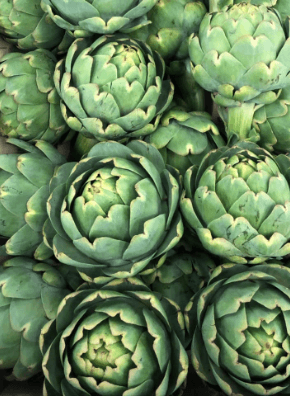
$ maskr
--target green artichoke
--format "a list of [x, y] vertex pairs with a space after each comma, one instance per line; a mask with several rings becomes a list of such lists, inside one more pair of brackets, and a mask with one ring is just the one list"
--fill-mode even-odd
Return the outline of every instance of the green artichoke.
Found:
[[174, 168], [166, 167], [160, 154], [153, 146], [141, 141], [132, 141], [126, 146], [116, 142], [105, 142], [96, 144], [90, 151], [87, 156], [78, 163], [69, 163], [62, 166], [49, 185], [51, 193], [47, 206], [49, 218], [44, 227], [45, 240], [48, 246], [52, 247], [57, 258], [62, 263], [75, 266], [86, 280], [107, 276], [121, 278], [133, 276], [142, 271], [151, 260], [164, 254], [178, 243], [183, 233], [183, 225], [178, 208], [180, 195], [179, 174]]
[[0, 235], [4, 240], [4, 245], [0, 247], [0, 256], [13, 255], [33, 256], [37, 259], [44, 260], [52, 256], [52, 250], [45, 245], [43, 241], [42, 228], [45, 221], [48, 217], [46, 209], [46, 202], [49, 196], [49, 183], [58, 166], [65, 163], [65, 158], [54, 148], [49, 143], [42, 141], [37, 142], [35, 147], [25, 142], [15, 139], [8, 139], [8, 142], [22, 149], [25, 153], [13, 154], [0, 154]]
[[191, 297], [202, 288], [209, 279], [211, 273], [216, 266], [215, 262], [206, 252], [198, 251], [194, 251], [190, 253], [184, 252], [178, 252], [173, 249], [168, 254], [163, 256], [159, 259], [152, 260], [148, 269], [143, 271], [142, 280], [149, 286], [152, 291], [158, 292], [165, 297], [175, 302], [180, 307], [183, 312]]
[[203, 160], [199, 167], [195, 166], [188, 169], [184, 178], [185, 189], [181, 198], [181, 209], [185, 219], [192, 230], [196, 232], [204, 247], [213, 254], [225, 257], [230, 261], [237, 263], [249, 263], [254, 264], [262, 262], [269, 258], [282, 258], [290, 253], [290, 171], [290, 158], [282, 154], [275, 159], [270, 154], [253, 143], [242, 142], [232, 148], [224, 147], [211, 152]]
[[282, 265], [268, 264], [251, 267], [229, 264], [218, 267], [213, 273], [208, 286], [196, 294], [186, 309], [186, 324], [190, 332], [194, 334], [191, 349], [191, 357], [193, 365], [198, 375], [204, 380], [214, 385], [218, 385], [227, 395], [242, 395], [246, 396], [263, 395], [289, 394], [290, 390], [290, 323], [288, 314], [290, 310], [290, 270]]
[[209, 114], [205, 112], [185, 112], [182, 108], [176, 107], [164, 114], [156, 131], [147, 137], [147, 141], [158, 149], [164, 158], [165, 163], [177, 168], [182, 176], [191, 165], [199, 165], [203, 157], [211, 150], [225, 144], [219, 133], [217, 126], [213, 122]]
[[198, 84], [208, 91], [212, 92], [214, 101], [219, 105], [227, 108], [228, 116], [226, 127], [229, 136], [237, 134], [240, 141], [249, 137], [251, 129], [255, 104], [268, 104], [276, 100], [279, 94], [279, 90], [290, 84], [290, 38], [287, 38], [279, 16], [275, 10], [268, 8], [264, 5], [257, 6], [243, 2], [206, 15], [201, 23], [198, 35], [192, 35], [189, 40], [189, 51], [190, 57], [195, 66], [192, 73]]
[[65, 280], [57, 268], [45, 263], [35, 261], [26, 257], [17, 257], [9, 260], [0, 266], [0, 369], [12, 369], [10, 379], [24, 380], [29, 378], [41, 371], [42, 356], [39, 346], [39, 339], [41, 328], [49, 321], [55, 318], [58, 306], [64, 297], [71, 292]]
[[282, 89], [280, 96], [276, 101], [270, 104], [259, 107], [255, 110], [253, 121], [253, 125], [260, 138], [259, 144], [269, 151], [288, 152], [290, 151], [290, 87]]
[[188, 57], [188, 37], [193, 33], [197, 33], [201, 22], [207, 11], [206, 7], [202, 1], [183, 0], [164, 0], [161, 2], [159, 1], [148, 14], [148, 19], [152, 22], [130, 34], [131, 37], [144, 41], [154, 50], [158, 52], [165, 60], [172, 59], [183, 59]]
[[32, 50], [37, 48], [52, 49], [58, 46], [62, 41], [64, 34], [64, 30], [58, 27], [47, 14], [45, 14], [40, 5], [40, 0], [20, 0], [16, 1], [6, 0], [1, 0], [0, 5], [0, 33], [3, 34], [7, 41], [11, 42], [19, 48], [25, 50]]
[[53, 82], [53, 75], [56, 63], [56, 59], [52, 53], [42, 49], [38, 49], [25, 54], [17, 53], [10, 53], [1, 58], [0, 65], [0, 133], [5, 136], [16, 138], [20, 138], [27, 141], [34, 141], [38, 139], [42, 139], [55, 144], [69, 129], [62, 116], [60, 108], [60, 99]]
[[104, 0], [42, 0], [41, 5], [44, 11], [48, 13], [52, 20], [60, 27], [68, 31], [77, 38], [84, 37], [95, 34], [103, 35], [118, 32], [128, 33], [145, 25], [148, 23], [146, 15], [154, 6], [158, 0]]
[[87, 39], [77, 39], [70, 48], [66, 60], [62, 60], [57, 64], [54, 78], [56, 87], [62, 99], [61, 105], [62, 113], [68, 125], [74, 130], [84, 133], [86, 137], [102, 140], [116, 140], [126, 137], [138, 137], [148, 135], [156, 129], [161, 115], [172, 101], [174, 88], [170, 80], [164, 80], [165, 66], [164, 62], [160, 56], [144, 43], [120, 36], [101, 36], [89, 48]]
[[118, 280], [110, 283], [97, 290], [93, 289], [81, 290], [67, 296], [59, 306], [57, 317], [43, 327], [40, 342], [43, 355], [43, 370], [45, 377], [44, 391], [47, 396], [59, 396], [106, 395], [123, 396], [127, 395], [138, 396], [170, 396], [184, 383], [188, 369], [188, 357], [177, 334], [184, 334], [184, 318], [178, 314], [176, 306], [156, 293], [152, 293], [142, 282], [134, 278], [130, 280]]

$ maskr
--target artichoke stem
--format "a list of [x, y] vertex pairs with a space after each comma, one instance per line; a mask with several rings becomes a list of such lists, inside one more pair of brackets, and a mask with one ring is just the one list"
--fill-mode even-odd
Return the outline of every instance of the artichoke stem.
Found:
[[98, 140], [90, 138], [85, 137], [82, 133], [78, 133], [78, 135], [70, 155], [70, 160], [80, 160], [83, 156], [87, 154], [94, 145], [98, 143]]
[[252, 127], [253, 118], [255, 110], [255, 103], [244, 103], [240, 105], [241, 106], [224, 108], [225, 107], [219, 107], [218, 111], [220, 116], [224, 121], [227, 135], [229, 141], [236, 138], [240, 141], [248, 139], [250, 140], [252, 130], [253, 126]]

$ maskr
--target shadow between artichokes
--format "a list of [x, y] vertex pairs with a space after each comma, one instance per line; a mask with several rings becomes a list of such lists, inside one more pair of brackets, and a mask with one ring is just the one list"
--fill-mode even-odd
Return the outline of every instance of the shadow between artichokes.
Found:
[[96, 285], [91, 285], [86, 289], [77, 291], [67, 296], [59, 306], [57, 318], [43, 327], [40, 339], [40, 344], [43, 355], [43, 370], [45, 377], [44, 396], [81, 396], [85, 395], [136, 396], [169, 396], [175, 394], [187, 378], [188, 360], [187, 354], [178, 336], [184, 333], [184, 319], [173, 302], [162, 297], [157, 293], [151, 292], [139, 279], [131, 278], [113, 281], [96, 290]]
[[47, 206], [49, 219], [44, 226], [45, 242], [52, 248], [59, 261], [77, 268], [86, 281], [106, 276], [123, 278], [133, 276], [142, 271], [151, 260], [167, 252], [177, 244], [183, 233], [183, 225], [178, 206], [180, 197], [179, 173], [175, 169], [165, 165], [161, 155], [156, 148], [142, 141], [132, 141], [126, 146], [116, 142], [104, 142], [96, 144], [90, 151], [87, 156], [77, 163], [69, 163], [59, 168], [57, 175], [52, 180], [50, 184], [51, 193]]
[[275, 158], [270, 153], [253, 143], [241, 142], [233, 147], [225, 147], [212, 151], [204, 158], [199, 167], [195, 166], [188, 169], [184, 178], [184, 191], [181, 198], [181, 209], [185, 220], [193, 232], [197, 234], [205, 248], [212, 253], [224, 257], [233, 262], [256, 264], [264, 261], [269, 258], [282, 258], [290, 253], [290, 195], [289, 176], [290, 158], [282, 154]]
[[266, 263], [258, 266], [249, 267], [242, 265], [227, 264], [217, 267], [210, 278], [208, 286], [196, 294], [186, 308], [186, 325], [188, 330], [193, 336], [191, 351], [192, 364], [200, 377], [213, 385], [218, 385], [228, 396], [239, 395], [247, 396], [262, 395], [285, 395], [290, 393], [290, 329], [289, 323], [290, 301], [290, 270], [283, 265]]
[[66, 58], [57, 63], [54, 78], [56, 88], [61, 98], [61, 108], [63, 116], [69, 126], [74, 130], [83, 133], [86, 137], [100, 140], [118, 140], [131, 137], [138, 138], [152, 133], [156, 128], [162, 114], [170, 104], [173, 98], [174, 88], [169, 79], [164, 79], [165, 71], [165, 63], [158, 53], [151, 50], [149, 46], [142, 42], [120, 35], [102, 36], [92, 43], [90, 39], [77, 39], [70, 47]]

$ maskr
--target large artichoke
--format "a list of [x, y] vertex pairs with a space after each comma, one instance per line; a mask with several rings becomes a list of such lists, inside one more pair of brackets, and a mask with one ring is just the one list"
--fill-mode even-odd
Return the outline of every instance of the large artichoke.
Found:
[[180, 192], [178, 172], [172, 168], [166, 168], [161, 155], [153, 146], [141, 141], [132, 141], [126, 146], [116, 142], [105, 142], [96, 144], [90, 151], [87, 156], [78, 163], [69, 163], [62, 166], [50, 184], [51, 193], [48, 203], [49, 220], [44, 227], [45, 238], [47, 245], [53, 247], [55, 255], [60, 262], [77, 267], [79, 271], [93, 278], [106, 276], [122, 278], [135, 275], [144, 269], [151, 260], [167, 252], [177, 244], [183, 233], [183, 226], [178, 207]]
[[126, 137], [138, 137], [150, 134], [156, 129], [161, 115], [169, 105], [173, 97], [174, 88], [169, 79], [164, 81], [165, 66], [164, 62], [160, 56], [144, 43], [120, 36], [102, 36], [87, 48], [87, 39], [77, 39], [69, 49], [66, 60], [62, 60], [57, 64], [55, 74], [55, 85], [62, 99], [61, 106], [63, 115], [68, 125], [74, 130], [84, 133], [87, 137], [96, 138], [100, 140], [116, 140]]
[[248, 138], [251, 128], [255, 104], [267, 104], [276, 100], [280, 89], [290, 84], [290, 38], [287, 38], [279, 16], [275, 10], [268, 8], [264, 5], [258, 6], [243, 2], [206, 15], [201, 23], [198, 35], [191, 35], [189, 42], [189, 51], [190, 57], [195, 66], [193, 72], [194, 78], [205, 89], [213, 93], [213, 98], [218, 105], [228, 107], [227, 131], [229, 135], [237, 134], [240, 140]]
[[280, 264], [268, 264], [251, 267], [229, 264], [219, 267], [214, 271], [207, 287], [195, 295], [187, 307], [186, 323], [189, 331], [194, 333], [191, 351], [192, 363], [199, 376], [213, 385], [217, 385], [229, 396], [238, 395], [248, 396], [261, 395], [288, 395], [290, 391], [290, 322], [289, 318], [290, 306], [290, 270]]
[[290, 253], [290, 176], [289, 172], [290, 162], [289, 156], [281, 155], [275, 159], [270, 154], [253, 143], [242, 142], [232, 148], [224, 147], [211, 152], [204, 159], [199, 167], [190, 167], [186, 173], [184, 180], [185, 190], [181, 199], [181, 209], [188, 224], [197, 234], [205, 248], [214, 254], [222, 256], [236, 263], [259, 263], [270, 257], [275, 258], [280, 258]]
[[188, 57], [188, 37], [193, 33], [197, 33], [201, 22], [207, 11], [203, 1], [183, 0], [164, 0], [161, 2], [159, 1], [148, 14], [148, 19], [152, 22], [130, 34], [131, 37], [141, 40], [147, 43], [152, 49], [157, 51], [165, 60], [172, 59], [183, 59]]
[[43, 328], [40, 340], [43, 355], [43, 370], [45, 377], [45, 395], [52, 396], [112, 395], [117, 396], [171, 396], [185, 382], [188, 368], [188, 356], [178, 336], [184, 334], [184, 320], [173, 303], [152, 292], [141, 282], [133, 278], [129, 280], [118, 280], [110, 283], [97, 290], [91, 289], [78, 291], [67, 296], [60, 305], [57, 317]]
[[65, 280], [57, 268], [45, 263], [40, 263], [26, 257], [17, 257], [9, 260], [0, 266], [0, 369], [12, 369], [10, 379], [24, 380], [29, 378], [41, 371], [41, 363], [42, 359], [41, 352], [39, 348], [39, 339], [41, 328], [49, 321], [55, 318], [58, 306], [63, 298], [71, 292]]
[[0, 68], [0, 133], [5, 136], [31, 141], [42, 139], [55, 144], [69, 129], [62, 116], [60, 108], [60, 99], [53, 82], [53, 75], [56, 64], [56, 59], [53, 54], [46, 50], [38, 49], [25, 54], [17, 53], [10, 53], [6, 55], [1, 59]]
[[157, 0], [95, 0], [42, 0], [41, 3], [43, 10], [48, 13], [54, 22], [60, 27], [68, 31], [76, 37], [84, 37], [95, 34], [111, 34], [117, 32], [122, 32], [127, 33], [139, 28], [148, 23], [146, 15], [157, 2]]
[[47, 14], [45, 14], [40, 5], [40, 0], [20, 0], [16, 1], [6, 0], [1, 0], [0, 5], [0, 33], [6, 37], [7, 41], [11, 42], [19, 48], [25, 50], [32, 50], [38, 48], [51, 49], [57, 46], [62, 41], [64, 34], [64, 30], [58, 27]]
[[25, 142], [20, 141], [16, 139], [8, 139], [8, 142], [22, 149], [25, 153], [13, 154], [0, 154], [0, 235], [4, 240], [4, 244], [0, 249], [0, 256], [15, 255], [33, 256], [37, 259], [44, 260], [52, 255], [52, 250], [43, 243], [42, 227], [48, 216], [46, 209], [46, 202], [49, 196], [49, 183], [58, 166], [65, 162], [65, 158], [54, 148], [49, 143], [42, 141], [37, 142], [35, 147]]
[[148, 136], [148, 142], [157, 148], [163, 156], [165, 163], [177, 168], [180, 172], [183, 175], [188, 168], [193, 165], [199, 165], [203, 157], [211, 150], [224, 145], [224, 141], [220, 135], [217, 127], [213, 122], [210, 115], [205, 112], [190, 112], [188, 113], [181, 108], [173, 108], [164, 114], [159, 125], [154, 133]]

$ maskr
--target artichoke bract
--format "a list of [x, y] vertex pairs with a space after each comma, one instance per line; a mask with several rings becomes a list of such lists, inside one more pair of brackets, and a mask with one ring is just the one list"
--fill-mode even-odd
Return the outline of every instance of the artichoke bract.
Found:
[[259, 107], [255, 110], [253, 121], [253, 126], [259, 137], [259, 144], [269, 151], [284, 152], [290, 152], [290, 87], [282, 89], [280, 96], [276, 101], [270, 104]]
[[268, 104], [276, 100], [279, 94], [279, 90], [290, 84], [290, 38], [287, 38], [278, 13], [273, 9], [268, 8], [264, 5], [257, 6], [245, 2], [224, 8], [220, 11], [206, 14], [200, 26], [198, 35], [192, 35], [189, 40], [189, 54], [194, 65], [193, 74], [197, 82], [206, 90], [212, 92], [214, 101], [219, 105], [228, 108], [228, 118], [226, 124], [228, 135], [237, 134], [240, 140], [247, 139], [251, 128], [255, 104]]
[[289, 329], [290, 293], [290, 269], [278, 264], [268, 264], [251, 267], [240, 265], [227, 264], [219, 267], [214, 271], [207, 287], [196, 294], [186, 309], [186, 323], [190, 332], [194, 334], [191, 349], [191, 357], [193, 365], [198, 375], [204, 380], [214, 385], [218, 385], [227, 395], [281, 395], [289, 394], [290, 388], [290, 333]]
[[165, 163], [177, 168], [182, 176], [191, 165], [199, 165], [204, 156], [210, 151], [225, 144], [222, 137], [220, 135], [217, 127], [211, 119], [211, 116], [205, 112], [187, 112], [181, 108], [173, 108], [163, 115], [160, 123], [155, 132], [148, 136], [147, 141], [158, 149], [164, 158]]
[[172, 101], [174, 88], [170, 80], [164, 80], [165, 68], [165, 63], [158, 53], [153, 51], [145, 43], [120, 36], [102, 36], [89, 46], [88, 39], [78, 39], [70, 47], [66, 60], [62, 60], [57, 64], [54, 77], [55, 85], [62, 100], [61, 105], [62, 113], [67, 123], [72, 129], [82, 133], [87, 137], [102, 140], [116, 140], [128, 137], [140, 137], [150, 134], [156, 129], [161, 115]]
[[98, 0], [42, 0], [41, 5], [44, 11], [48, 13], [54, 22], [60, 27], [68, 31], [76, 37], [84, 37], [95, 34], [110, 34], [118, 32], [128, 33], [148, 23], [146, 15], [157, 2], [157, 0], [112, 0], [108, 1]]
[[40, 0], [20, 0], [16, 1], [2, 0], [0, 3], [0, 33], [3, 34], [7, 41], [11, 42], [19, 48], [25, 50], [32, 50], [38, 48], [51, 49], [57, 47], [62, 40], [64, 35], [64, 30], [57, 26], [47, 14], [45, 14], [40, 5]]
[[30, 141], [34, 141], [38, 139], [46, 140], [51, 143], [56, 143], [69, 129], [64, 120], [60, 108], [60, 99], [53, 82], [53, 76], [56, 64], [56, 59], [54, 55], [46, 50], [39, 49], [26, 53], [10, 53], [1, 58], [0, 63], [0, 133], [5, 136]]
[[166, 0], [158, 2], [148, 14], [148, 19], [152, 22], [130, 34], [131, 37], [144, 41], [154, 50], [158, 52], [165, 60], [172, 59], [183, 59], [188, 57], [188, 37], [193, 33], [197, 33], [201, 22], [207, 11], [206, 7], [202, 1], [183, 0]]
[[37, 259], [42, 260], [49, 258], [53, 254], [52, 250], [45, 245], [43, 241], [42, 228], [45, 221], [48, 217], [46, 209], [46, 202], [49, 196], [49, 183], [55, 172], [58, 166], [66, 162], [65, 158], [52, 146], [49, 143], [42, 141], [37, 142], [35, 147], [28, 143], [15, 139], [9, 139], [6, 141], [18, 147], [24, 152], [16, 154], [0, 154], [0, 235], [4, 240], [5, 244], [0, 247], [0, 256], [15, 255], [33, 256]]
[[50, 184], [51, 195], [48, 200], [47, 207], [49, 218], [44, 227], [45, 241], [52, 248], [59, 261], [65, 264], [75, 266], [86, 280], [107, 276], [122, 278], [135, 275], [143, 270], [152, 259], [166, 253], [178, 243], [183, 233], [183, 225], [178, 207], [181, 190], [179, 183], [179, 173], [173, 168], [166, 168], [162, 157], [156, 148], [142, 141], [132, 141], [126, 146], [116, 142], [104, 142], [96, 144], [90, 151], [87, 156], [77, 163], [69, 163], [62, 166]]
[[0, 369], [11, 369], [11, 373], [8, 379], [26, 380], [41, 371], [42, 355], [39, 346], [39, 338], [42, 327], [48, 322], [56, 317], [57, 310], [58, 306], [64, 297], [71, 292], [65, 280], [57, 268], [42, 262], [37, 262], [26, 257], [17, 257], [9, 260], [0, 266]]
[[254, 264], [262, 262], [269, 258], [282, 258], [290, 253], [290, 180], [289, 176], [290, 158], [282, 154], [274, 159], [269, 152], [252, 143], [242, 142], [231, 148], [225, 147], [213, 151], [206, 156], [199, 167], [195, 166], [188, 169], [184, 178], [185, 190], [181, 198], [181, 210], [188, 225], [197, 234], [205, 248], [212, 253], [224, 257], [235, 263], [249, 263]]
[[178, 314], [178, 309], [173, 303], [150, 291], [142, 282], [134, 278], [130, 280], [118, 280], [105, 285], [99, 290], [80, 290], [67, 296], [59, 306], [57, 317], [42, 328], [40, 343], [43, 355], [43, 370], [45, 377], [44, 393], [48, 396], [59, 396], [106, 395], [123, 396], [127, 395], [138, 396], [170, 396], [181, 387], [186, 378], [188, 369], [188, 358], [178, 334], [184, 333], [184, 318]]

